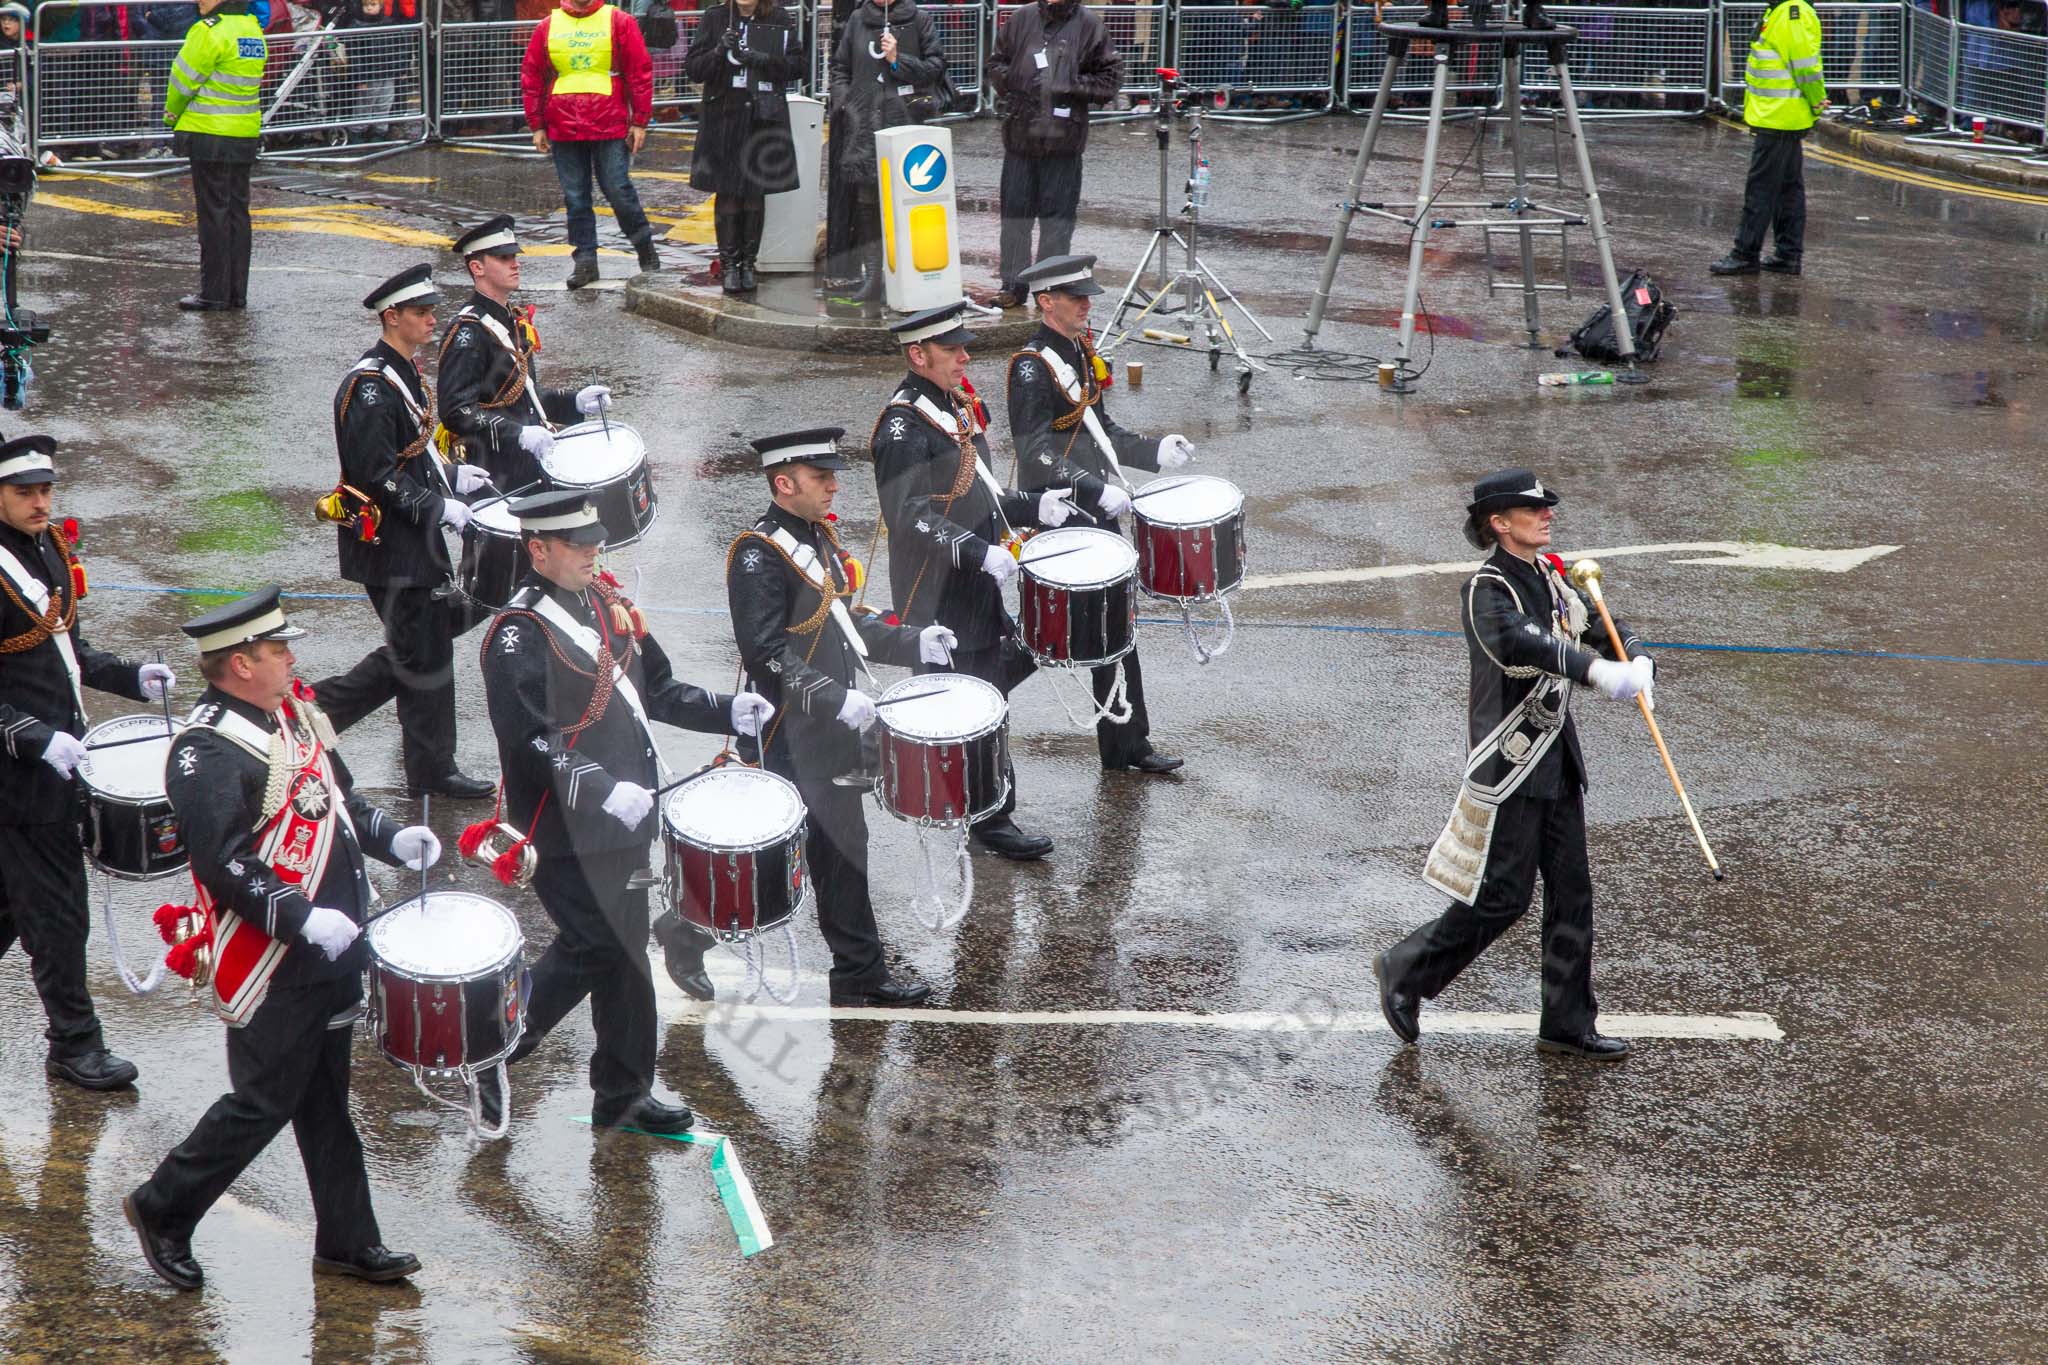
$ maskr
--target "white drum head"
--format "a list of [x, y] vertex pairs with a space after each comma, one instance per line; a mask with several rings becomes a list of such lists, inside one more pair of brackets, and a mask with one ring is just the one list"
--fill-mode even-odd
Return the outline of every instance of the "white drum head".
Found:
[[138, 714], [108, 720], [87, 730], [84, 741], [88, 746], [146, 736], [156, 737], [90, 753], [77, 770], [89, 789], [101, 795], [128, 801], [153, 801], [165, 798], [165, 768], [173, 737], [161, 715]]
[[645, 463], [645, 445], [638, 432], [614, 420], [603, 423], [592, 421], [558, 430], [552, 451], [540, 460], [541, 468], [552, 483], [567, 487], [593, 487], [609, 484], [633, 472]]
[[366, 931], [371, 953], [381, 963], [410, 978], [467, 980], [482, 976], [513, 958], [523, 946], [523, 937], [510, 910], [480, 895], [456, 891], [438, 891], [404, 902], [375, 920]]
[[697, 848], [743, 850], [765, 847], [785, 839], [801, 827], [807, 812], [797, 788], [788, 780], [762, 769], [726, 765], [691, 779], [668, 796], [663, 807], [664, 828]]
[[1019, 564], [1022, 570], [1038, 581], [1061, 587], [1082, 588], [1105, 586], [1134, 576], [1137, 564], [1136, 550], [1121, 535], [1099, 528], [1081, 527], [1042, 531], [1026, 544]]
[[[920, 740], [940, 741], [967, 739], [984, 734], [1003, 722], [1007, 714], [1007, 702], [998, 689], [986, 681], [968, 675], [939, 673], [914, 676], [896, 683], [881, 695], [880, 720], [893, 733]], [[933, 692], [916, 700], [891, 705], [892, 699]]]
[[[1133, 505], [1146, 522], [1156, 525], [1197, 527], [1217, 523], [1235, 515], [1242, 510], [1243, 494], [1232, 482], [1211, 475], [1172, 476], [1155, 481], [1138, 490], [1139, 498]], [[1147, 495], [1147, 490], [1158, 486], [1162, 491]]]
[[471, 524], [476, 526], [480, 533], [515, 540], [522, 538], [517, 519], [511, 509], [512, 498], [497, 498], [486, 502], [480, 502], [472, 507]]

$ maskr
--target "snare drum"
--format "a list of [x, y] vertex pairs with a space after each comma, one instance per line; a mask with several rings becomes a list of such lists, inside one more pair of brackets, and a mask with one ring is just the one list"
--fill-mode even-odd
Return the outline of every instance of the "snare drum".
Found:
[[1029, 541], [1019, 562], [1022, 578], [1020, 620], [1023, 642], [1041, 665], [1091, 667], [1111, 664], [1130, 652], [1135, 643], [1136, 599], [1132, 587], [1138, 555], [1120, 535], [1103, 529], [1080, 527], [1041, 532]]
[[684, 783], [665, 799], [661, 820], [669, 904], [689, 925], [720, 940], [735, 941], [784, 925], [804, 901], [808, 880], [805, 854], [806, 808], [794, 783], [757, 767], [717, 767]]
[[437, 891], [406, 901], [373, 920], [365, 932], [370, 954], [368, 995], [371, 1030], [382, 1053], [393, 1062], [419, 1073], [480, 1072], [508, 1058], [523, 1034], [526, 1014], [522, 935], [512, 912], [490, 899], [461, 891]]
[[614, 420], [585, 422], [556, 431], [553, 449], [538, 462], [551, 488], [587, 490], [607, 531], [607, 544], [615, 549], [639, 541], [656, 522], [656, 501], [642, 438], [635, 430]]
[[1179, 475], [1141, 487], [1133, 504], [1139, 583], [1149, 596], [1186, 603], [1214, 599], [1237, 588], [1244, 579], [1244, 521], [1242, 492], [1229, 481], [1211, 476]]
[[[892, 685], [879, 700], [879, 718], [884, 731], [878, 796], [884, 808], [901, 820], [947, 827], [973, 822], [998, 811], [1010, 793], [1006, 698], [991, 683], [967, 675], [936, 673], [914, 676]], [[920, 693], [934, 693], [912, 701], [894, 701]]]
[[[95, 868], [124, 880], [149, 880], [178, 872], [188, 864], [179, 822], [166, 796], [164, 772], [173, 736], [161, 715], [135, 714], [106, 721], [87, 730], [83, 740], [91, 751], [76, 769], [86, 791], [88, 814], [86, 853]], [[117, 741], [133, 741], [109, 748], [96, 747]]]
[[460, 587], [480, 619], [485, 619], [508, 604], [527, 566], [523, 537], [509, 499], [495, 498], [474, 505], [469, 523], [464, 527]]

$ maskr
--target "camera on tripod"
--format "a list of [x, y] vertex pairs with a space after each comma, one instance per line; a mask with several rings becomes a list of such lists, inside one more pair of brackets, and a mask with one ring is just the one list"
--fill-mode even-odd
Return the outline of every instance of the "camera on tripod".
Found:
[[18, 98], [13, 91], [0, 91], [0, 407], [20, 408], [30, 373], [26, 349], [49, 341], [50, 329], [36, 313], [16, 306], [16, 278], [21, 252], [21, 229], [36, 181], [35, 163], [26, 138]]

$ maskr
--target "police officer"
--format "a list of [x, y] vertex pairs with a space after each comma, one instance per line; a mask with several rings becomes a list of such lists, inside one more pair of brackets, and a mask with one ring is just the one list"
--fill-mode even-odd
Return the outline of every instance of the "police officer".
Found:
[[[1709, 266], [1713, 274], [1723, 276], [1769, 272], [1793, 275], [1801, 274], [1806, 203], [1803, 176], [1803, 139], [1827, 104], [1821, 57], [1822, 25], [1810, 0], [1781, 0], [1767, 9], [1753, 30], [1745, 68], [1744, 122], [1751, 129], [1752, 150], [1739, 225], [1731, 253]], [[1767, 226], [1772, 232], [1774, 251], [1770, 259], [1759, 260]]]
[[174, 150], [190, 160], [201, 257], [200, 291], [179, 300], [179, 307], [190, 312], [246, 308], [251, 245], [249, 208], [251, 168], [257, 154], [261, 128], [260, 91], [268, 54], [260, 23], [249, 14], [247, 0], [197, 0], [200, 19], [187, 33], [166, 82], [164, 122], [174, 130]]
[[869, 895], [867, 834], [860, 789], [833, 780], [861, 768], [861, 736], [877, 722], [869, 662], [948, 667], [955, 634], [942, 624], [913, 627], [886, 624], [872, 608], [849, 610], [860, 584], [828, 521], [844, 463], [836, 448], [844, 430], [834, 427], [793, 432], [752, 442], [769, 480], [772, 506], [735, 544], [728, 556], [727, 585], [735, 636], [749, 683], [776, 703], [781, 717], [769, 729], [765, 767], [797, 783], [808, 813], [806, 856], [817, 898], [820, 928], [833, 954], [829, 996], [833, 1005], [907, 1005], [928, 999], [930, 985], [894, 976], [885, 961]]
[[95, 1091], [126, 1087], [138, 1077], [135, 1065], [107, 1051], [86, 982], [85, 952], [90, 922], [81, 835], [82, 793], [74, 774], [86, 755], [83, 686], [137, 701], [162, 699], [174, 682], [173, 671], [159, 663], [134, 664], [88, 645], [76, 621], [85, 577], [64, 537], [49, 528], [56, 442], [43, 434], [0, 441], [0, 954], [20, 936], [46, 1016], [47, 1074]]
[[[757, 694], [720, 695], [679, 681], [637, 609], [595, 571], [605, 531], [585, 492], [566, 490], [525, 497], [514, 504], [531, 566], [511, 600], [489, 627], [484, 648], [485, 684], [504, 777], [505, 816], [538, 852], [533, 888], [559, 932], [533, 968], [525, 1037], [510, 1060], [521, 1061], [584, 996], [590, 996], [598, 1047], [590, 1065], [594, 1123], [662, 1133], [684, 1132], [692, 1122], [691, 1110], [653, 1097], [656, 1038], [655, 1000], [646, 950], [650, 929], [645, 877], [653, 824], [658, 761], [650, 721], [708, 733], [757, 734], [774, 707]], [[480, 1089], [485, 1119], [497, 1123], [504, 1101], [493, 1072]]]
[[274, 585], [186, 622], [208, 685], [169, 754], [166, 793], [184, 833], [201, 914], [210, 927], [212, 966], [206, 997], [226, 1023], [230, 1090], [212, 1104], [186, 1139], [123, 1202], [152, 1270], [177, 1289], [198, 1289], [204, 1278], [189, 1241], [201, 1218], [287, 1124], [294, 1130], [316, 1213], [313, 1271], [381, 1283], [418, 1272], [416, 1257], [385, 1249], [371, 1203], [362, 1149], [348, 1103], [353, 1022], [362, 1014], [367, 947], [359, 937], [373, 899], [363, 854], [418, 871], [435, 863], [442, 849], [425, 826], [406, 827], [356, 793], [325, 717], [294, 688], [291, 642], [305, 633], [287, 621]]
[[374, 518], [353, 507], [357, 520], [337, 527], [341, 577], [365, 586], [384, 629], [385, 642], [348, 672], [317, 683], [316, 695], [339, 733], [395, 698], [403, 737], [404, 770], [409, 790], [466, 799], [489, 796], [495, 785], [459, 772], [455, 763], [456, 719], [453, 640], [461, 624], [456, 606], [446, 595], [453, 570], [442, 527], [459, 532], [470, 518], [466, 498], [490, 483], [480, 465], [447, 463], [434, 447], [432, 393], [415, 366], [414, 356], [433, 336], [435, 307], [440, 301], [427, 264], [401, 271], [370, 292], [363, 303], [380, 321], [382, 336], [346, 374], [333, 402], [342, 484], [335, 495], [352, 504], [366, 499]]
[[574, 391], [541, 387], [535, 354], [538, 343], [527, 311], [515, 315], [508, 302], [520, 283], [519, 246], [511, 215], [500, 215], [464, 233], [455, 244], [475, 285], [471, 297], [456, 313], [442, 339], [439, 363], [439, 416], [453, 437], [464, 442], [468, 459], [480, 464], [503, 492], [510, 494], [541, 481], [540, 461], [553, 448], [553, 428], [598, 415], [610, 403], [610, 389], [595, 383]]
[[[1019, 281], [1036, 299], [1041, 323], [1025, 348], [1012, 357], [1009, 371], [1008, 416], [1018, 459], [1018, 483], [1026, 489], [1071, 485], [1088, 475], [1105, 484], [1093, 514], [1083, 512], [1083, 523], [1121, 533], [1119, 518], [1131, 506], [1124, 466], [1157, 471], [1181, 468], [1191, 461], [1194, 449], [1186, 437], [1175, 433], [1156, 439], [1121, 428], [1109, 415], [1104, 398], [1108, 369], [1094, 352], [1088, 324], [1092, 298], [1104, 291], [1093, 279], [1094, 256], [1064, 255], [1044, 259], [1020, 271]], [[1117, 664], [1093, 670], [1092, 681], [1098, 708], [1110, 699], [1121, 666], [1131, 716], [1121, 725], [1104, 718], [1097, 721], [1099, 753], [1104, 769], [1164, 774], [1180, 768], [1184, 760], [1155, 752], [1149, 740], [1149, 721], [1138, 654], [1135, 648]]]
[[1544, 882], [1542, 1004], [1537, 1043], [1540, 1050], [1598, 1060], [1619, 1060], [1630, 1050], [1626, 1041], [1600, 1035], [1592, 983], [1592, 898], [1583, 806], [1586, 771], [1569, 705], [1575, 685], [1590, 685], [1614, 700], [1650, 695], [1655, 669], [1626, 625], [1615, 623], [1632, 661], [1617, 661], [1603, 631], [1585, 639], [1592, 607], [1564, 575], [1562, 561], [1547, 553], [1558, 496], [1526, 468], [1492, 472], [1476, 483], [1465, 526], [1467, 540], [1491, 554], [1465, 587], [1462, 614], [1470, 661], [1468, 722], [1471, 750], [1456, 808], [1429, 856], [1423, 879], [1455, 899], [1444, 913], [1373, 960], [1383, 1013], [1394, 1034], [1411, 1045], [1420, 1036], [1419, 1004], [1443, 991], [1487, 946], [1526, 912], [1539, 870]]
[[[911, 370], [884, 407], [871, 440], [881, 507], [889, 533], [890, 573], [896, 613], [906, 626], [946, 625], [957, 637], [950, 669], [988, 680], [1006, 696], [1036, 669], [1004, 604], [1002, 588], [1019, 573], [1010, 543], [1017, 525], [1056, 527], [1074, 513], [1065, 488], [1032, 494], [999, 486], [990, 468], [985, 407], [964, 385], [973, 333], [961, 323], [964, 301], [917, 313], [891, 327]], [[1008, 798], [999, 810], [972, 827], [974, 841], [988, 850], [1019, 861], [1042, 858], [1053, 849], [1049, 836], [1021, 832], [1012, 818], [1017, 798], [1013, 771]], [[1083, 505], [1102, 506], [1103, 481], [1085, 474], [1076, 479], [1072, 499]]]

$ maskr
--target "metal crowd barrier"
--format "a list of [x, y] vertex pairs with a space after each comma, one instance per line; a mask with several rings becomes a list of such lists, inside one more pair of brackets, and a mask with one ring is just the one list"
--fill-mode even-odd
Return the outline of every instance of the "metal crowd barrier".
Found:
[[[664, 110], [682, 116], [686, 111], [692, 114], [701, 109], [702, 90], [690, 81], [684, 69], [684, 62], [702, 16], [700, 8], [674, 10], [679, 32], [677, 43], [668, 50], [650, 50], [653, 80], [653, 105], [658, 122]], [[801, 16], [798, 20], [798, 41], [802, 39]]]
[[[1822, 68], [1832, 98], [1903, 92], [1906, 86], [1907, 16], [1909, 7], [1898, 2], [1816, 3], [1815, 7], [1823, 27]], [[1724, 2], [1719, 7], [1719, 96], [1725, 102], [1738, 109], [1743, 99], [1743, 78], [1750, 36], [1766, 11], [1765, 4]]]
[[1182, 1], [1173, 36], [1174, 65], [1187, 85], [1194, 89], [1228, 88], [1261, 96], [1296, 96], [1335, 99], [1339, 5], [1332, 3], [1294, 5], [1269, 3], [1254, 7], [1234, 4], [1198, 4]]
[[[1345, 95], [1355, 102], [1368, 102], [1376, 94], [1386, 63], [1387, 45], [1375, 22], [1371, 0], [1353, 0], [1348, 17]], [[1492, 96], [1483, 102], [1490, 107], [1497, 104], [1502, 82], [1500, 46], [1491, 44], [1459, 45], [1447, 88], [1454, 94], [1482, 94]], [[1435, 43], [1413, 42], [1391, 88], [1395, 95], [1427, 95], [1433, 87]], [[1388, 6], [1384, 14], [1388, 22], [1411, 23], [1421, 19], [1423, 6]]]
[[[932, 15], [953, 85], [965, 96], [977, 95], [983, 87], [988, 45], [988, 12], [981, 0], [966, 0], [965, 4], [940, 1], [920, 6]], [[823, 99], [830, 91], [830, 64], [835, 38], [829, 4], [811, 0], [806, 4], [812, 38], [811, 91]]]
[[61, 157], [69, 149], [120, 145], [127, 149], [121, 159], [138, 159], [150, 147], [168, 147], [172, 133], [163, 121], [165, 91], [171, 67], [182, 40], [43, 42], [33, 52], [30, 81], [31, 117], [38, 152], [55, 149]]
[[[1149, 4], [1123, 3], [1097, 3], [1086, 6], [1102, 19], [1111, 41], [1124, 62], [1124, 77], [1120, 92], [1132, 96], [1150, 96], [1160, 91], [1159, 68], [1167, 64], [1168, 7], [1164, 0]], [[998, 37], [1011, 16], [1027, 5], [1007, 3], [998, 5], [994, 11], [995, 31]]]
[[1907, 9], [1907, 91], [1912, 98], [1939, 105], [1946, 110], [1953, 98], [1955, 47], [1954, 23], [1914, 4]]
[[428, 129], [424, 79], [427, 57], [425, 24], [411, 23], [268, 36], [269, 57], [263, 79], [263, 127], [267, 140], [297, 134], [341, 134], [346, 142], [400, 144], [424, 142]]
[[1959, 51], [1951, 66], [1956, 75], [1954, 97], [1948, 104], [1952, 126], [1980, 116], [2048, 135], [2048, 37], [1958, 23], [1953, 26], [1953, 37]]
[[515, 21], [449, 22], [440, 25], [436, 54], [437, 123], [445, 140], [461, 140], [465, 125], [474, 137], [483, 125], [517, 118], [524, 133], [524, 107], [519, 76], [525, 51], [539, 21]]
[[[1713, 9], [1642, 8], [1569, 4], [1556, 8], [1558, 19], [1575, 27], [1578, 33], [1567, 54], [1574, 92], [1638, 97], [1649, 104], [1642, 113], [1685, 112], [1687, 103], [1695, 100], [1700, 111], [1712, 91], [1711, 68], [1714, 15]], [[1552, 91], [1558, 88], [1542, 49], [1525, 45], [1521, 50], [1521, 84], [1524, 91]], [[1587, 111], [1612, 115], [1618, 111], [1610, 108]]]

